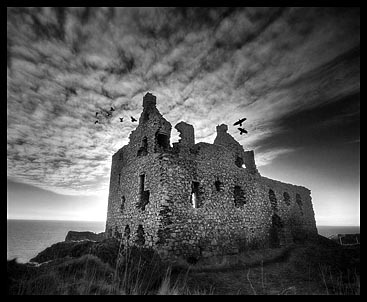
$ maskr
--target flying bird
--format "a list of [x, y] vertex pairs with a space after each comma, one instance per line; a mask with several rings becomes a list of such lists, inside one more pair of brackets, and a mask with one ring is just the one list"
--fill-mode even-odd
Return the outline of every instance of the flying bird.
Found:
[[120, 117], [120, 122], [123, 122], [123, 118]]
[[98, 120], [94, 122], [96, 123], [93, 124], [96, 124], [100, 122]]
[[239, 131], [240, 129], [240, 135], [242, 135], [244, 133], [248, 133], [245, 129], [241, 128], [238, 128]]
[[111, 111], [115, 111], [115, 110], [112, 106], [110, 110]]
[[131, 120], [132, 122], [136, 122], [137, 120], [133, 117], [131, 115]]
[[95, 116], [97, 117], [99, 112], [96, 112]]
[[233, 124], [233, 126], [240, 125], [238, 126], [242, 127], [242, 121], [243, 123], [246, 119], [247, 118], [243, 118], [239, 120]]

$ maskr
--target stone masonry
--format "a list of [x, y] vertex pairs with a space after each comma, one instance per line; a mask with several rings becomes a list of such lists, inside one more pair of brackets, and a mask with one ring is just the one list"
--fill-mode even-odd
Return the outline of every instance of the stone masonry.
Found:
[[143, 111], [140, 117], [138, 127], [129, 135], [130, 142], [112, 156], [112, 160], [106, 229], [107, 236], [123, 240], [124, 244], [155, 248], [163, 259], [186, 259], [238, 253], [248, 248], [261, 247], [280, 247], [317, 234], [315, 219], [309, 190], [305, 187], [284, 183], [261, 176], [256, 167], [253, 151], [247, 151], [227, 132], [228, 126], [223, 124], [216, 127], [217, 136], [213, 144], [205, 143], [195, 143], [194, 126], [180, 121], [175, 127], [180, 134], [179, 142], [170, 145], [171, 125], [160, 113], [156, 107], [156, 97], [148, 92], [143, 99]]

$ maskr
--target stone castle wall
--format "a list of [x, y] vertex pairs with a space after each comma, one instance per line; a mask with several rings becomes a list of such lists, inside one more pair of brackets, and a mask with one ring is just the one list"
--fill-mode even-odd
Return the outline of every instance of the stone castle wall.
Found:
[[286, 245], [305, 235], [317, 233], [310, 193], [306, 188], [276, 181], [261, 176], [256, 167], [253, 151], [244, 151], [242, 146], [231, 136], [227, 133], [227, 125], [217, 126], [217, 137], [213, 144], [203, 143], [195, 143], [194, 130], [191, 125], [181, 122], [174, 127], [180, 132], [180, 141], [171, 147], [169, 143], [171, 124], [164, 119], [156, 108], [156, 101], [154, 96], [147, 94], [143, 102], [143, 112], [139, 120], [139, 125], [130, 136], [130, 143], [119, 150], [112, 158], [111, 176], [106, 231], [108, 235], [123, 239], [125, 243], [156, 248], [163, 258], [192, 257], [205, 257], [215, 255], [236, 253], [251, 246], [277, 246]]

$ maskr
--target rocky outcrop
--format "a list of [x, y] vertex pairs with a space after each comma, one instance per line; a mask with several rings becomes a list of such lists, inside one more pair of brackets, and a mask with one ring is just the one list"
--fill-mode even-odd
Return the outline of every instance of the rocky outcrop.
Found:
[[89, 231], [80, 232], [76, 231], [69, 231], [66, 236], [65, 241], [80, 241], [84, 240], [97, 241], [101, 241], [105, 239], [105, 232], [98, 233], [94, 233]]
[[111, 239], [106, 239], [100, 242], [96, 242], [87, 240], [83, 241], [69, 241], [59, 242], [47, 248], [41, 252], [35, 257], [30, 260], [30, 262], [43, 263], [45, 262], [67, 257], [76, 258], [89, 254], [94, 255], [101, 259], [104, 262], [108, 263], [113, 266], [115, 265], [118, 253], [120, 247], [120, 243], [115, 238], [109, 238]]
[[43, 251], [28, 263], [19, 263], [14, 259], [7, 262], [7, 284], [8, 294], [15, 295], [81, 295], [134, 294], [139, 290], [139, 294], [150, 294], [153, 290], [155, 293], [167, 276], [168, 264], [162, 261], [156, 251], [151, 249], [123, 246], [117, 239], [111, 238], [100, 242], [86, 241], [65, 241], [54, 244]]

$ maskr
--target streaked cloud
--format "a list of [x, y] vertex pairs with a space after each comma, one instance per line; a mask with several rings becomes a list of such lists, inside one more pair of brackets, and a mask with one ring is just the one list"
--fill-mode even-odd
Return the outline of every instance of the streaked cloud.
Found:
[[295, 150], [297, 149], [285, 148], [281, 148], [283, 149], [278, 149], [270, 150], [260, 153], [256, 158], [256, 162], [258, 167], [264, 166], [270, 163], [274, 159], [282, 155], [288, 154], [288, 153], [297, 151]]
[[[260, 146], [285, 130], [282, 122], [287, 116], [335, 102], [342, 96], [355, 95], [360, 89], [359, 70], [360, 45], [359, 8], [91, 8], [8, 8], [7, 31], [7, 136], [8, 178], [64, 194], [93, 194], [107, 191], [112, 154], [128, 142], [128, 136], [137, 125], [129, 122], [130, 115], [138, 117], [142, 109], [142, 96], [149, 91], [158, 97], [157, 107], [173, 125], [183, 120], [194, 125], [196, 141], [214, 142], [216, 125], [223, 123], [230, 125], [240, 117], [247, 116], [248, 136], [239, 136], [236, 128], [230, 127], [229, 132], [247, 149], [255, 149], [258, 166], [266, 165], [277, 157], [295, 151], [294, 147], [280, 145], [264, 148]], [[113, 117], [101, 119], [101, 124], [94, 125], [96, 111], [116, 107]], [[125, 117], [125, 123], [118, 122], [120, 115]], [[172, 141], [177, 140], [177, 134], [173, 130]]]

